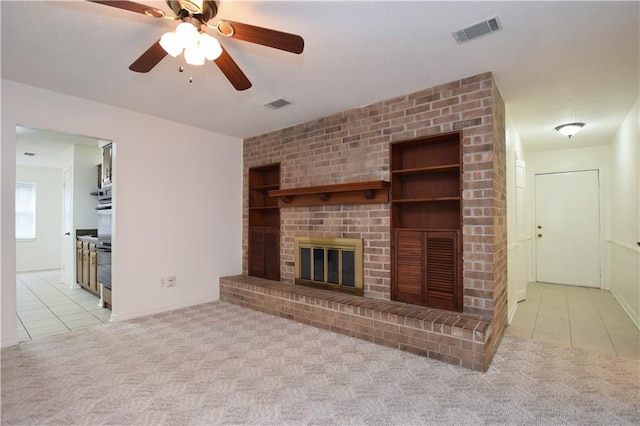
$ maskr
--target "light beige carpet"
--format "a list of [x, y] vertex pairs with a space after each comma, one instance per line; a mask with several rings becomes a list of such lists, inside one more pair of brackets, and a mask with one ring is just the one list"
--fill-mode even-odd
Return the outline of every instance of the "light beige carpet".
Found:
[[383, 347], [221, 302], [216, 302], [122, 323], [107, 324], [66, 334], [40, 339], [2, 350], [2, 425], [70, 424], [75, 425], [210, 425], [214, 424], [293, 425], [304, 424], [409, 425], [439, 424], [464, 425], [491, 424], [599, 424], [640, 424], [640, 362], [505, 336], [487, 373], [474, 372], [404, 352]]

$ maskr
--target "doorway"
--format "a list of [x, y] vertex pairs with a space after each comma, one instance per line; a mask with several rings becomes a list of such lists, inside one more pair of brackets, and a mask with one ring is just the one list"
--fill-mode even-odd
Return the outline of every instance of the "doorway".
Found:
[[30, 239], [21, 239], [16, 242], [16, 268], [18, 335], [20, 341], [71, 330], [108, 321], [111, 312], [101, 307], [98, 293], [82, 290], [78, 284], [76, 262], [76, 238], [80, 229], [89, 233], [97, 228], [97, 217], [96, 212], [97, 198], [95, 194], [98, 184], [98, 165], [101, 160], [100, 139], [20, 126], [16, 126], [16, 181], [34, 182], [35, 188], [35, 221], [36, 235]]
[[600, 219], [599, 184], [599, 170], [594, 170], [577, 171], [539, 174], [535, 174], [535, 222], [536, 274], [538, 282], [601, 288]]

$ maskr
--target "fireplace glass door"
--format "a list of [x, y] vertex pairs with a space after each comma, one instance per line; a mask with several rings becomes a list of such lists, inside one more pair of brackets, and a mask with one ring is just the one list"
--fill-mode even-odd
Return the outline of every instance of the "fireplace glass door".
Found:
[[319, 286], [331, 289], [340, 290], [362, 294], [362, 240], [330, 238], [296, 238], [296, 284]]

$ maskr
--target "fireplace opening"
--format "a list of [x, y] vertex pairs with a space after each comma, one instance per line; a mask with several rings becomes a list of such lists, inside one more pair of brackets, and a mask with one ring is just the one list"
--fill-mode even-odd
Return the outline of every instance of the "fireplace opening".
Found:
[[363, 282], [362, 239], [307, 237], [295, 237], [295, 284], [302, 285], [320, 287], [327, 289], [346, 292], [359, 295], [363, 295]]

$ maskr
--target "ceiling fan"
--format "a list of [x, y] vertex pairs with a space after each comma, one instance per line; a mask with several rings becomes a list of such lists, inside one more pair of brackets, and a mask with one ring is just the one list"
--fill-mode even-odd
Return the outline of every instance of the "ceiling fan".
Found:
[[300, 36], [228, 20], [219, 20], [213, 24], [208, 22], [218, 14], [218, 0], [165, 0], [176, 16], [168, 17], [163, 10], [131, 1], [109, 1], [87, 0], [93, 2], [153, 17], [181, 21], [175, 32], [166, 33], [134, 62], [128, 68], [133, 71], [144, 73], [149, 72], [168, 54], [176, 56], [183, 52], [187, 63], [194, 65], [202, 65], [206, 59], [214, 61], [236, 90], [245, 90], [251, 87], [251, 82], [220, 43], [205, 32], [204, 28], [215, 29], [219, 35], [265, 46], [297, 54], [303, 53], [304, 41]]

